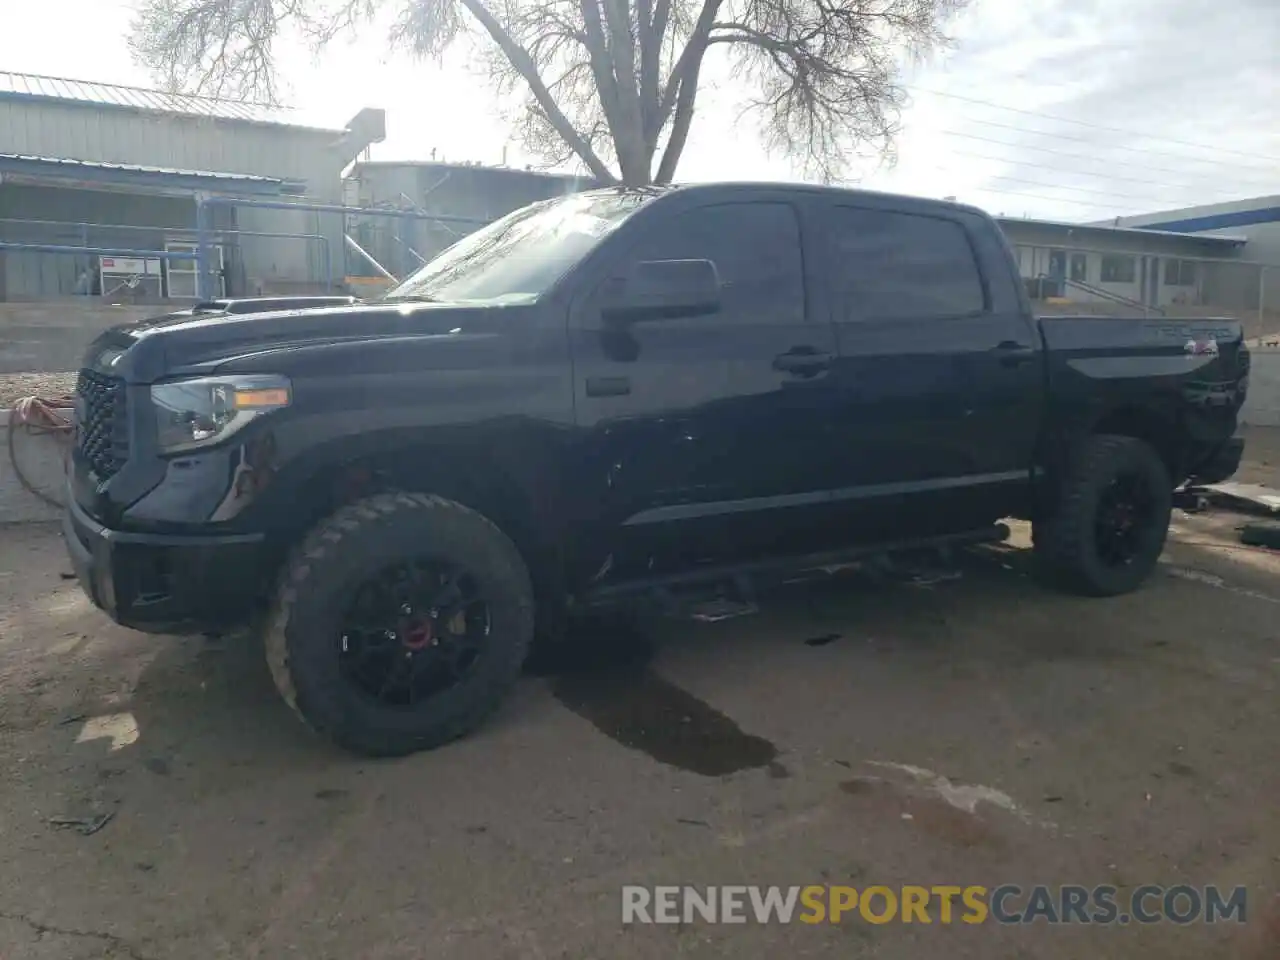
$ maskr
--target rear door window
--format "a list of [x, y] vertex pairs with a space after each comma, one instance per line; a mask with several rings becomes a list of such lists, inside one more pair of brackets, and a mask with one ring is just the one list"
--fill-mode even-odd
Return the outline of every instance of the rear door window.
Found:
[[839, 206], [832, 209], [833, 281], [838, 300], [838, 317], [842, 320], [942, 319], [975, 315], [986, 309], [985, 291], [975, 255], [964, 227], [956, 221], [942, 217], [855, 207]]

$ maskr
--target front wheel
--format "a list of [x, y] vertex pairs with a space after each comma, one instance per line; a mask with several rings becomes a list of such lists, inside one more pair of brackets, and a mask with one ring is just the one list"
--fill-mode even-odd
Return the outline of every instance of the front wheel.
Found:
[[1076, 591], [1095, 596], [1112, 596], [1135, 590], [1152, 572], [1166, 541], [1172, 506], [1172, 483], [1161, 457], [1149, 444], [1136, 438], [1114, 435], [1093, 435], [1077, 450], [1050, 515], [1033, 524], [1034, 549], [1043, 569], [1055, 580]]
[[489, 715], [517, 679], [533, 633], [534, 601], [527, 569], [512, 541], [485, 517], [460, 504], [424, 493], [383, 493], [343, 507], [311, 531], [289, 562], [265, 632], [265, 647], [273, 678], [282, 696], [307, 723], [348, 750], [370, 755], [401, 755], [437, 746], [473, 730]]

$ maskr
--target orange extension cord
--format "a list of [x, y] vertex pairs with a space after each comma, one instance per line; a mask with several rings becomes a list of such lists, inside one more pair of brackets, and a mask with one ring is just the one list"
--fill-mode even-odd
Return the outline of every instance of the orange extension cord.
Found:
[[65, 504], [37, 488], [22, 471], [16, 454], [14, 437], [20, 427], [28, 435], [50, 434], [69, 439], [74, 429], [71, 411], [75, 399], [69, 396], [45, 399], [32, 396], [20, 399], [14, 404], [10, 416], [7, 442], [9, 458], [15, 474], [22, 487], [45, 503], [61, 509]]

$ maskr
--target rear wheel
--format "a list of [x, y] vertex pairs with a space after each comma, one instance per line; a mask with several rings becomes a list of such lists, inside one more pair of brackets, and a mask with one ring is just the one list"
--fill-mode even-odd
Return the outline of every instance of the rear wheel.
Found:
[[533, 631], [533, 596], [526, 568], [513, 543], [485, 517], [457, 503], [425, 494], [388, 492], [344, 507], [314, 529], [290, 560], [264, 637], [273, 679], [287, 702], [313, 727], [346, 748], [370, 755], [399, 755], [433, 747], [471, 731], [497, 706], [519, 674]]
[[1172, 484], [1162, 458], [1149, 444], [1133, 437], [1100, 435], [1089, 438], [1077, 451], [1051, 515], [1033, 525], [1035, 552], [1044, 569], [1054, 580], [1078, 592], [1099, 596], [1117, 595], [1136, 589], [1152, 572], [1166, 540], [1172, 505]]

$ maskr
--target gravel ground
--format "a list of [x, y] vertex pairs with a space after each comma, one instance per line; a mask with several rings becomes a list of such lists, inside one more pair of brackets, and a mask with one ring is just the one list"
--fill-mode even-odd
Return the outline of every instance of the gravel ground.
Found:
[[8, 409], [19, 399], [29, 396], [37, 396], [43, 399], [53, 399], [73, 392], [76, 378], [76, 372], [59, 372], [57, 373], [26, 373], [0, 374], [0, 409]]
[[[0, 533], [0, 955], [6, 960], [174, 960], [236, 958], [532, 960], [817, 957], [893, 960], [1275, 960], [1280, 942], [1280, 766], [1275, 731], [1280, 728], [1280, 560], [1234, 544], [1234, 516], [1178, 514], [1163, 567], [1143, 590], [1114, 600], [1081, 599], [1038, 588], [1028, 576], [1025, 526], [1007, 549], [974, 551], [948, 579], [929, 584], [842, 577], [765, 596], [759, 615], [717, 623], [667, 622], [648, 629], [651, 657], [616, 657], [620, 635], [589, 636], [595, 656], [526, 680], [484, 730], [446, 748], [392, 762], [371, 762], [336, 752], [303, 729], [276, 697], [259, 649], [247, 636], [205, 640], [142, 635], [118, 628], [90, 606], [73, 580], [55, 527], [27, 524]], [[1122, 893], [1144, 883], [1249, 886], [1249, 923], [1105, 926], [868, 924], [855, 916], [836, 926], [622, 925], [621, 886], [652, 884], [1114, 884]], [[50, 824], [58, 817], [81, 818], [92, 836]]]

